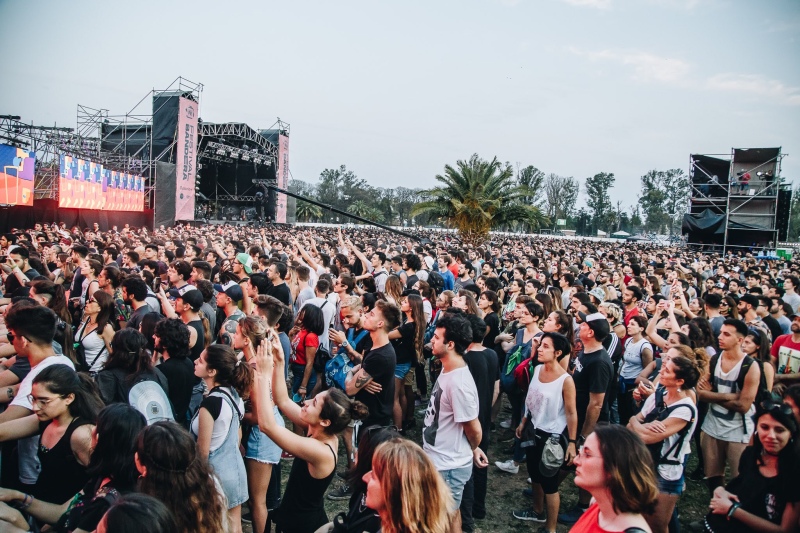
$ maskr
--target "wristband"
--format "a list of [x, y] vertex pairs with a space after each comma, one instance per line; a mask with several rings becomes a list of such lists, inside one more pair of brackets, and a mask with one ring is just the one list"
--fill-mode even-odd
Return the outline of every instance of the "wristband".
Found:
[[739, 502], [733, 502], [727, 514], [727, 520], [730, 521], [734, 513], [741, 505]]
[[569, 443], [576, 444], [577, 444], [577, 439], [568, 439], [568, 445]]

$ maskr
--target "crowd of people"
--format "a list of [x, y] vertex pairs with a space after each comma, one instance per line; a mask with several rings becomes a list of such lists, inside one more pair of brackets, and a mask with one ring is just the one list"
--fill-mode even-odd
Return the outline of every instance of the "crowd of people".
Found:
[[[511, 517], [552, 533], [560, 522], [575, 531], [680, 531], [680, 500], [688, 482], [706, 483], [708, 515], [690, 527], [708, 532], [793, 531], [800, 528], [800, 493], [794, 480], [800, 472], [800, 262], [765, 260], [741, 251], [724, 255], [682, 248], [493, 234], [483, 246], [466, 245], [450, 232], [418, 231], [413, 238], [371, 228], [203, 225], [179, 225], [169, 228], [68, 228], [54, 222], [0, 235], [1, 273], [0, 368], [0, 531], [239, 532], [247, 521], [255, 533], [430, 532], [496, 530], [486, 519], [490, 476], [498, 482], [521, 473], [529, 483]], [[567, 479], [578, 488], [578, 504], [564, 509], [559, 494]], [[347, 501], [347, 511], [328, 517], [324, 499]], [[491, 440], [507, 440], [506, 457], [489, 457]], [[290, 464], [284, 483], [280, 464]], [[698, 467], [686, 471], [693, 454]]]

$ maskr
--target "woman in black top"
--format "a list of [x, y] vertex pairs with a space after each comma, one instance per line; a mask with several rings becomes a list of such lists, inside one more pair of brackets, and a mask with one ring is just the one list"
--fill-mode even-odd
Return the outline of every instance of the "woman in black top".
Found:
[[[0, 502], [14, 503], [18, 507], [24, 507], [25, 512], [41, 522], [54, 525], [57, 532], [93, 532], [111, 504], [123, 493], [133, 491], [139, 474], [135, 465], [134, 457], [137, 435], [145, 426], [145, 418], [131, 406], [123, 404], [115, 404], [105, 408], [99, 413], [91, 441], [92, 451], [87, 469], [88, 479], [81, 491], [73, 495], [63, 503], [48, 503], [18, 491], [0, 488]], [[6, 509], [3, 516], [14, 517], [13, 524], [22, 523], [23, 517], [15, 510]]]
[[496, 293], [491, 290], [486, 290], [481, 293], [478, 302], [479, 309], [484, 313], [483, 319], [487, 327], [487, 331], [481, 344], [487, 349], [496, 350], [495, 338], [500, 334], [500, 320], [497, 313], [501, 310], [502, 306]]
[[[279, 339], [273, 333], [257, 348], [257, 368], [252, 394], [258, 417], [260, 429], [285, 451], [295, 456], [287, 485], [280, 506], [272, 515], [278, 533], [312, 533], [328, 521], [324, 506], [324, 494], [333, 478], [336, 469], [338, 442], [337, 435], [346, 428], [352, 419], [365, 419], [368, 413], [364, 404], [350, 399], [339, 389], [329, 389], [304, 402], [302, 407], [289, 399], [284, 372], [285, 359]], [[295, 434], [276, 421], [273, 411], [273, 399], [284, 415], [295, 424], [306, 431], [307, 437]]]
[[793, 441], [798, 436], [798, 429], [790, 405], [767, 400], [758, 407], [755, 417], [756, 427], [752, 445], [743, 452], [740, 462], [739, 473], [725, 488], [719, 487], [715, 490], [710, 505], [710, 512], [705, 519], [705, 530], [709, 532], [764, 532], [780, 530], [789, 532], [795, 528], [800, 517], [800, 488], [796, 482], [799, 463]]
[[422, 297], [417, 294], [408, 294], [400, 299], [400, 308], [405, 316], [405, 323], [388, 334], [395, 351], [396, 357], [395, 382], [395, 392], [393, 410], [393, 420], [396, 427], [405, 429], [412, 426], [414, 418], [414, 396], [413, 389], [414, 377], [413, 370], [422, 358], [422, 353], [426, 324]]
[[98, 413], [103, 406], [96, 387], [89, 376], [77, 373], [67, 365], [54, 364], [44, 369], [33, 380], [32, 393], [29, 397], [35, 416], [26, 417], [0, 424], [0, 441], [11, 440], [41, 434], [38, 455], [41, 466], [39, 477], [31, 493], [35, 498], [49, 502], [59, 503], [72, 496], [83, 486], [87, 478], [85, 466], [90, 462], [92, 428]]

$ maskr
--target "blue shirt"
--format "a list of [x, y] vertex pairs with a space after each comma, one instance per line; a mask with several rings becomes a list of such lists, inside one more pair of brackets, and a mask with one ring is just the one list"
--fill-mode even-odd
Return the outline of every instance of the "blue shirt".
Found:
[[439, 270], [439, 274], [443, 277], [444, 283], [444, 290], [448, 290], [452, 291], [454, 289], [455, 279], [451, 271], [447, 268], [443, 271]]

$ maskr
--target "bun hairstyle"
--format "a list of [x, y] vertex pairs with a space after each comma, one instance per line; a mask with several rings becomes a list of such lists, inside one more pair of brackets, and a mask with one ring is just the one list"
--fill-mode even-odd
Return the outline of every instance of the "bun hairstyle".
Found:
[[[686, 345], [682, 344], [669, 349], [675, 350], [681, 356], [695, 363], [699, 371], [701, 376], [708, 370], [709, 362], [708, 354], [704, 348], [697, 348], [693, 349]], [[691, 385], [692, 388], [695, 385]]]
[[568, 338], [563, 334], [556, 332], [545, 332], [540, 339], [549, 338], [553, 344], [555, 352], [562, 352], [556, 358], [557, 362], [561, 360], [565, 357], [571, 357], [572, 346]]
[[337, 434], [344, 430], [352, 420], [363, 420], [367, 418], [369, 414], [369, 410], [366, 405], [359, 401], [350, 399], [345, 393], [338, 389], [329, 389], [326, 393], [320, 413], [320, 418], [329, 421], [330, 425], [325, 428], [325, 432], [329, 434]]
[[670, 359], [670, 361], [674, 367], [675, 375], [677, 379], [682, 379], [684, 382], [681, 388], [685, 390], [695, 387], [703, 372], [698, 361], [693, 359], [688, 358], [681, 355]]

